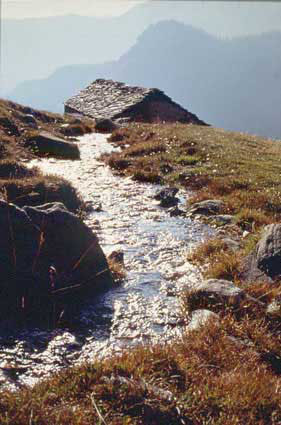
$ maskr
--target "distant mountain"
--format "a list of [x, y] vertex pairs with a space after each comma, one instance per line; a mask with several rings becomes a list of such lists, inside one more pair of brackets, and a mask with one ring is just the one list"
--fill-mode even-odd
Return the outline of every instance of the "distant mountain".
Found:
[[98, 65], [75, 65], [59, 69], [46, 80], [24, 82], [9, 95], [12, 99], [38, 108], [56, 111], [62, 110], [63, 101], [97, 78], [110, 78], [131, 84], [149, 87], [157, 87], [163, 90], [177, 102], [207, 122], [226, 129], [244, 131], [270, 137], [281, 138], [281, 107], [280, 103], [281, 83], [281, 33], [275, 32], [255, 36], [241, 37], [231, 40], [221, 40], [202, 31], [173, 21], [164, 21], [151, 26], [139, 37], [136, 44], [117, 61]]
[[22, 81], [46, 78], [58, 68], [67, 65], [101, 63], [112, 60], [116, 60], [130, 48], [135, 43], [137, 38], [148, 26], [161, 20], [172, 19], [203, 29], [209, 33], [222, 37], [229, 37], [251, 33], [258, 33], [281, 28], [281, 4], [266, 2], [220, 2], [176, 1], [148, 1], [137, 5], [121, 16], [117, 17], [98, 18], [83, 16], [66, 16], [43, 18], [15, 20], [9, 20], [3, 19], [1, 23], [2, 40], [1, 81], [1, 95], [6, 94]]

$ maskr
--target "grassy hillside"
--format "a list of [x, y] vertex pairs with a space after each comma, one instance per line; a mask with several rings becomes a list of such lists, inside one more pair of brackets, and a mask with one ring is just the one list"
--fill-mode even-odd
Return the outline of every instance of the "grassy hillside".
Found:
[[227, 212], [236, 213], [243, 208], [248, 208], [268, 214], [272, 217], [281, 212], [280, 201], [281, 182], [279, 177], [281, 169], [281, 143], [242, 133], [229, 132], [211, 127], [179, 124], [169, 125], [143, 125], [135, 124], [127, 128], [119, 130], [113, 133], [111, 141], [122, 148], [121, 153], [115, 153], [109, 157], [107, 161], [110, 166], [138, 180], [178, 185], [186, 188], [197, 189], [196, 200], [201, 200], [213, 197], [219, 197], [225, 201]]
[[3, 198], [18, 205], [37, 205], [53, 201], [61, 201], [71, 210], [78, 210], [82, 205], [82, 201], [70, 183], [63, 179], [49, 175], [45, 176], [36, 168], [26, 168], [25, 163], [38, 155], [37, 151], [28, 147], [26, 142], [30, 137], [34, 137], [42, 131], [46, 131], [63, 139], [69, 136], [80, 135], [91, 130], [88, 122], [82, 122], [70, 117], [37, 110], [14, 103], [0, 99], [0, 193]]
[[[234, 225], [224, 226], [225, 232], [235, 232], [240, 235], [247, 230], [247, 236], [241, 239], [241, 250], [234, 254], [216, 241], [209, 241], [193, 254], [193, 261], [208, 262], [205, 272], [208, 276], [232, 279], [260, 303], [247, 298], [238, 309], [231, 306], [214, 310], [218, 313], [217, 318], [200, 328], [185, 334], [181, 340], [165, 346], [141, 347], [110, 359], [65, 370], [30, 389], [24, 389], [16, 393], [4, 392], [0, 393], [0, 422], [8, 425], [39, 424], [72, 424], [79, 425], [97, 424], [190, 425], [279, 424], [281, 420], [280, 374], [281, 370], [281, 315], [273, 316], [266, 314], [266, 306], [281, 293], [279, 280], [272, 285], [262, 282], [243, 282], [239, 276], [240, 261], [252, 248], [263, 225], [280, 220], [280, 197], [281, 145], [277, 142], [207, 127], [179, 125], [135, 125], [114, 132], [111, 138], [112, 142], [122, 147], [122, 151], [103, 158], [119, 173], [132, 176], [137, 180], [163, 183], [197, 190], [187, 203], [210, 198], [223, 199], [225, 206], [225, 212], [234, 215]], [[190, 292], [182, 294], [183, 316], [187, 323], [191, 312], [197, 308]]]
[[[216, 244], [207, 257], [206, 252], [212, 243], [208, 241], [203, 252], [199, 256], [200, 265], [207, 260], [210, 268], [205, 272], [208, 277], [227, 277], [239, 280], [239, 267], [245, 253], [251, 249], [258, 236], [262, 226], [279, 221], [281, 217], [281, 182], [280, 178], [281, 168], [281, 144], [277, 141], [268, 140], [255, 136], [208, 127], [176, 124], [172, 125], [162, 125], [133, 125], [128, 128], [116, 131], [111, 137], [111, 141], [122, 148], [121, 152], [112, 154], [103, 158], [114, 169], [125, 175], [131, 175], [136, 180], [167, 184], [194, 190], [187, 200], [188, 205], [208, 199], [219, 199], [223, 201], [225, 207], [222, 213], [233, 215], [233, 225], [228, 230], [235, 233], [239, 236], [244, 231], [250, 232], [246, 239], [241, 240], [242, 248], [238, 253], [225, 252], [225, 245]], [[209, 263], [209, 255], [213, 256], [213, 263]]]

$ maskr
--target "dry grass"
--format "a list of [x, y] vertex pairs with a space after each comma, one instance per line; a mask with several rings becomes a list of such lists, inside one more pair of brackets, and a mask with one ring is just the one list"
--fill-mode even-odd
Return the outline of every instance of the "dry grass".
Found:
[[[218, 309], [220, 323], [212, 322], [183, 336], [182, 340], [163, 346], [138, 347], [117, 357], [68, 369], [34, 386], [15, 393], [4, 391], [0, 394], [0, 423], [4, 425], [51, 425], [80, 425], [97, 424], [120, 425], [130, 424], [139, 425], [235, 425], [277, 425], [281, 423], [281, 320], [265, 314], [266, 305], [281, 293], [280, 286], [251, 282], [245, 289], [249, 296], [259, 299], [263, 304], [247, 300], [238, 308]], [[190, 202], [211, 198], [220, 198], [225, 202], [228, 212], [236, 215], [236, 226], [240, 231], [247, 230], [251, 232], [251, 236], [245, 239], [240, 252], [232, 252], [222, 240], [210, 240], [193, 252], [193, 260], [201, 263], [207, 263], [206, 276], [235, 280], [237, 284], [244, 285], [239, 280], [240, 259], [253, 247], [262, 225], [280, 220], [281, 168], [280, 154], [281, 147], [278, 143], [250, 136], [205, 127], [176, 125], [132, 125], [113, 134], [112, 141], [123, 147], [123, 152], [105, 157], [109, 164], [119, 172], [141, 180], [162, 182], [198, 190]], [[202, 306], [195, 303], [192, 292], [183, 293], [184, 315]], [[216, 307], [210, 305], [202, 305], [211, 309]]]
[[192, 253], [188, 255], [188, 260], [196, 264], [202, 271], [203, 276], [206, 278], [210, 278], [230, 280], [235, 282], [239, 281], [240, 267], [242, 257], [240, 252], [230, 250], [226, 242], [222, 239], [214, 238], [205, 241], [197, 246]]
[[[128, 128], [120, 129], [114, 132], [111, 138], [111, 142], [121, 147], [122, 151], [105, 158], [111, 167], [120, 170], [124, 173], [142, 179], [144, 173], [153, 173], [158, 182], [197, 189], [193, 198], [188, 201], [192, 203], [201, 200], [220, 197], [225, 203], [229, 213], [236, 214], [240, 213], [238, 219], [241, 224], [244, 219], [247, 227], [247, 219], [258, 227], [280, 217], [281, 206], [281, 182], [279, 177], [281, 170], [281, 163], [280, 159], [281, 149], [280, 143], [241, 133], [231, 132], [204, 126], [176, 124], [131, 124]], [[244, 208], [244, 217], [240, 212]]]
[[209, 264], [204, 268], [206, 276], [211, 277], [224, 278], [239, 281], [240, 261], [243, 257], [254, 245], [249, 244], [249, 240], [256, 241], [261, 229], [265, 225], [279, 221], [281, 217], [281, 144], [277, 141], [267, 140], [260, 137], [203, 126], [176, 124], [131, 124], [126, 128], [115, 131], [111, 138], [111, 142], [121, 147], [121, 151], [105, 158], [109, 165], [125, 175], [132, 175], [136, 180], [167, 184], [194, 190], [193, 194], [187, 201], [189, 205], [207, 199], [221, 199], [225, 205], [224, 212], [234, 215], [234, 221], [238, 230], [250, 232], [250, 236], [241, 241], [241, 251], [237, 253], [229, 252], [223, 244], [208, 242], [197, 250], [194, 258], [198, 255], [201, 264]]
[[261, 320], [251, 320], [245, 316], [237, 321], [230, 313], [220, 319], [220, 326], [211, 323], [203, 328], [185, 335], [182, 340], [168, 346], [141, 347], [106, 361], [88, 364], [62, 372], [30, 389], [25, 389], [17, 393], [5, 392], [1, 394], [0, 405], [0, 422], [7, 425], [40, 424], [78, 425], [97, 424], [119, 425], [128, 424], [175, 424], [204, 425], [243, 424], [254, 425], [279, 424], [281, 419], [280, 379], [280, 336], [272, 334], [267, 323]]
[[108, 266], [112, 274], [114, 282], [117, 285], [121, 284], [124, 280], [126, 276], [126, 273], [124, 265], [122, 263], [115, 261], [113, 260], [115, 259], [107, 258]]
[[[37, 205], [45, 203], [58, 201], [64, 203], [69, 210], [73, 211], [77, 211], [83, 207], [83, 202], [76, 191], [67, 180], [49, 175], [43, 176], [41, 172], [36, 168], [30, 169], [25, 166], [24, 162], [34, 157], [35, 153], [24, 146], [24, 140], [32, 134], [36, 135], [38, 131], [45, 130], [56, 135], [62, 136], [61, 132], [81, 134], [85, 132], [91, 131], [89, 120], [82, 121], [70, 116], [63, 116], [43, 111], [39, 111], [8, 101], [0, 100], [0, 194], [7, 200], [20, 206], [27, 205]], [[31, 117], [36, 123], [37, 129], [33, 128], [31, 123], [26, 121], [26, 117]]]

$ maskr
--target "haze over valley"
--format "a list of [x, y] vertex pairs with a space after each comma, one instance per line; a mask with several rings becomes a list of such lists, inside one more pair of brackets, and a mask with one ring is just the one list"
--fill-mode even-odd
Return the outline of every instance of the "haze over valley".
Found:
[[120, 16], [81, 16], [75, 15], [21, 19], [5, 19], [3, 27], [2, 93], [12, 100], [38, 108], [59, 112], [63, 112], [63, 102], [97, 78], [108, 78], [146, 87], [158, 87], [178, 102], [214, 126], [253, 133], [269, 137], [280, 138], [281, 132], [279, 94], [281, 90], [281, 44], [280, 40], [281, 16], [279, 4], [245, 3], [148, 1], [136, 4]]

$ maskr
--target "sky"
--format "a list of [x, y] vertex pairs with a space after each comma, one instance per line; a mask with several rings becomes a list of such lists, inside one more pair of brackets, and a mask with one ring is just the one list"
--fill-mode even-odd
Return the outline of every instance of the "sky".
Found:
[[138, 3], [144, 2], [144, 0], [2, 0], [2, 15], [4, 19], [19, 19], [40, 17], [55, 16], [69, 14], [76, 14], [90, 16], [117, 16], [123, 14]]

